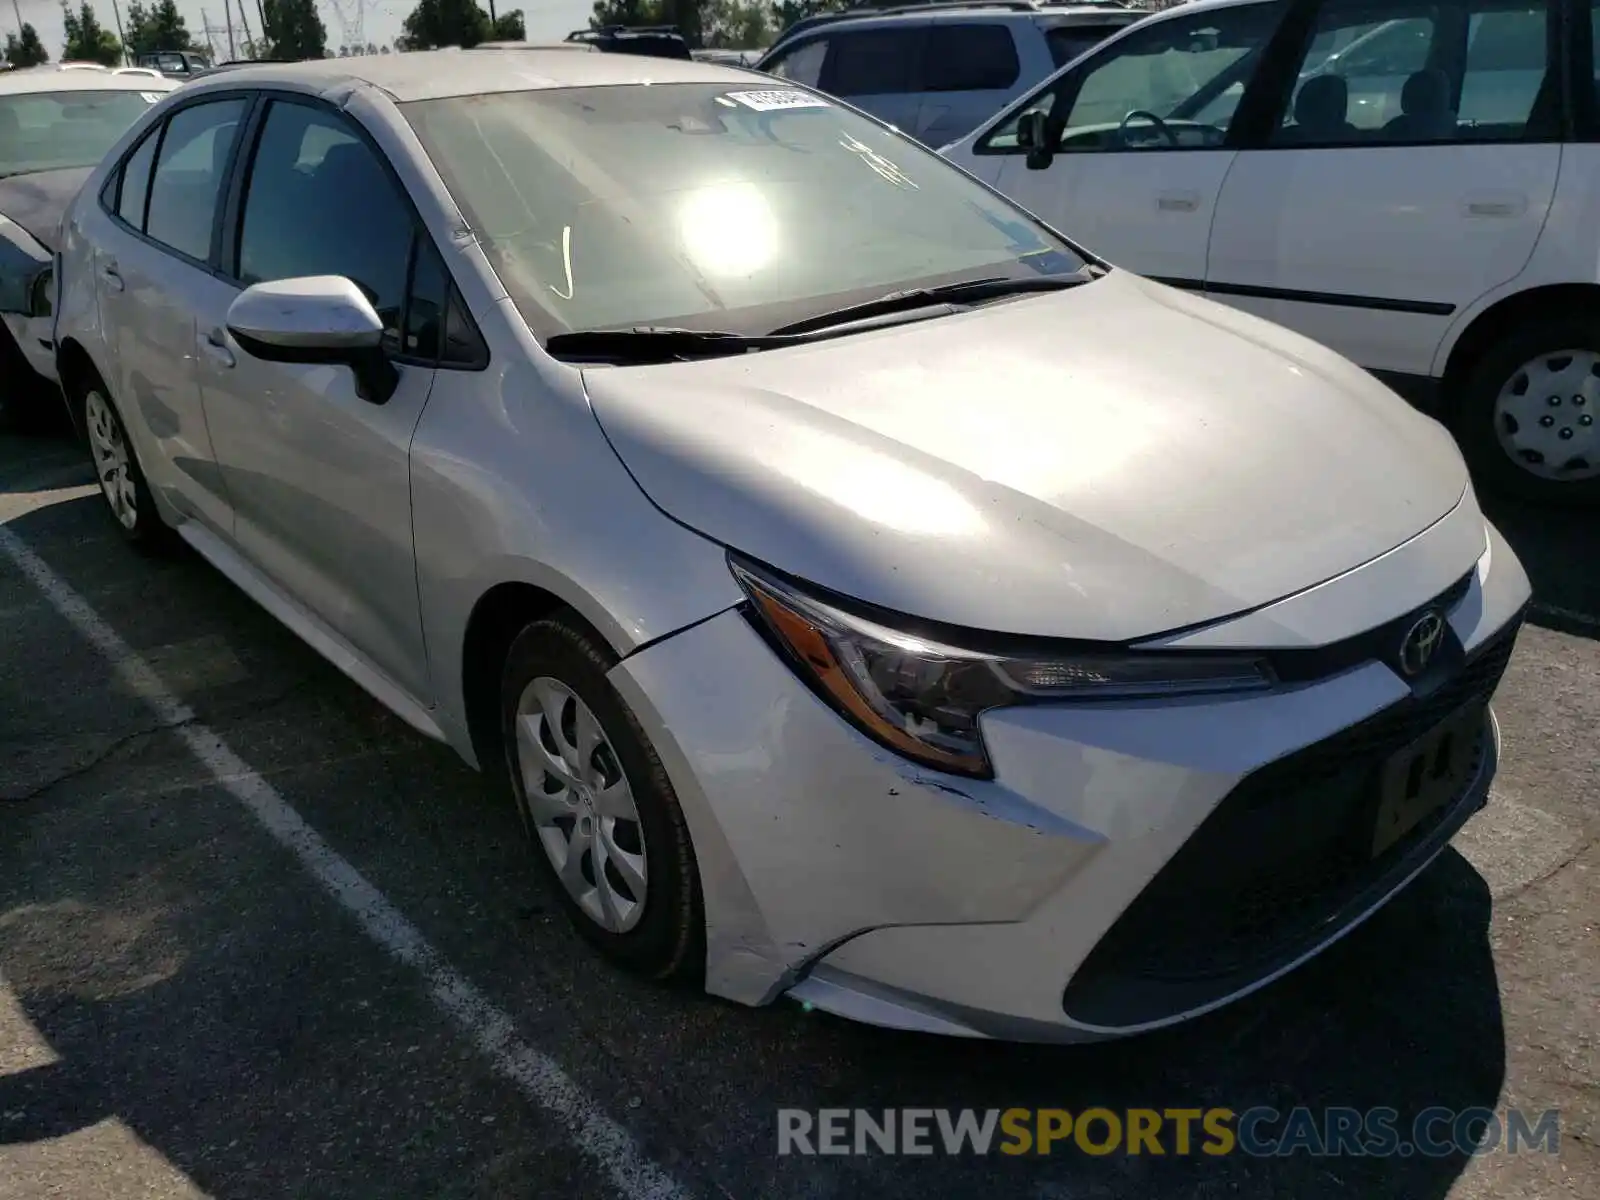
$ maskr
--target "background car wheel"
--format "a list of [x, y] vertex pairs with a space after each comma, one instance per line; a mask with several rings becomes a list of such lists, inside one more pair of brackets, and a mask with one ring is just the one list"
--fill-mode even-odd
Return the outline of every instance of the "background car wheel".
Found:
[[614, 961], [655, 980], [687, 976], [703, 971], [703, 913], [690, 836], [670, 781], [637, 720], [605, 675], [616, 661], [606, 645], [571, 617], [531, 623], [513, 642], [507, 657], [501, 688], [502, 729], [513, 790], [539, 859], [548, 871], [565, 908], [580, 934]]
[[127, 539], [138, 548], [149, 551], [166, 549], [173, 535], [160, 516], [120, 415], [100, 384], [95, 383], [84, 393], [83, 418], [85, 437], [103, 497], [114, 521]]
[[1600, 317], [1566, 316], [1537, 319], [1518, 328], [1486, 352], [1468, 374], [1456, 420], [1456, 435], [1476, 477], [1495, 490], [1529, 501], [1546, 504], [1589, 505], [1600, 503]]

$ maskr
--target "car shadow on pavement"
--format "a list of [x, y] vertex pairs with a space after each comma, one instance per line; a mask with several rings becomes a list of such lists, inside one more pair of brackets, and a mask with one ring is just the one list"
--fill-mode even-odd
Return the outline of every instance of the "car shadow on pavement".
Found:
[[[164, 620], [224, 639], [244, 663], [268, 662], [310, 683], [270, 712], [222, 718], [190, 694], [203, 718], [581, 1086], [700, 1195], [734, 1197], [1026, 1197], [1292, 1195], [1298, 1200], [1429, 1200], [1446, 1195], [1469, 1161], [1465, 1153], [1346, 1157], [1174, 1154], [1090, 1154], [1063, 1142], [1049, 1157], [778, 1157], [780, 1108], [1128, 1109], [1393, 1109], [1402, 1140], [1423, 1110], [1495, 1108], [1505, 1078], [1505, 1035], [1489, 935], [1490, 895], [1481, 877], [1452, 850], [1360, 929], [1287, 978], [1215, 1014], [1168, 1032], [1097, 1046], [1037, 1047], [923, 1037], [859, 1027], [785, 1003], [753, 1011], [633, 980], [598, 962], [566, 928], [535, 878], [508, 806], [446, 751], [416, 737], [192, 557], [143, 577], [144, 593], [125, 600], [127, 575], [147, 569], [104, 531], [98, 500], [89, 497], [21, 517], [8, 524], [136, 647], [168, 636], [146, 632]], [[432, 1009], [415, 975], [379, 953], [167, 732], [155, 731], [0, 813], [0, 975], [58, 1062], [0, 1076], [0, 1153], [116, 1117], [209, 1194], [227, 1200], [256, 1197], [606, 1195], [551, 1122], [500, 1078]], [[26, 634], [77, 656], [61, 678], [0, 679], [0, 742], [8, 708], [49, 687], [111, 688], [104, 664], [43, 606]]]
[[1486, 513], [1503, 534], [1521, 559], [1533, 586], [1535, 605], [1529, 617], [1531, 623], [1560, 632], [1600, 639], [1600, 511], [1533, 506], [1485, 494], [1480, 498]]

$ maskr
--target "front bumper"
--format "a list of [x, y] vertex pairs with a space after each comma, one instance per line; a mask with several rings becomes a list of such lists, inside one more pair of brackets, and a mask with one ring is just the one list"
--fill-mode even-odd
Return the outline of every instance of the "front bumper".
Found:
[[[1530, 589], [1510, 547], [1491, 529], [1488, 550], [1447, 617], [1468, 663], [1421, 699], [1388, 666], [1371, 661], [1265, 695], [995, 710], [982, 722], [997, 778], [978, 782], [922, 769], [870, 742], [815, 698], [734, 610], [627, 658], [611, 676], [645, 725], [676, 787], [695, 845], [707, 916], [707, 990], [754, 1005], [784, 994], [859, 1021], [934, 1032], [1034, 1040], [1080, 1040], [1136, 1033], [1191, 1018], [1266, 984], [1349, 931], [1418, 873], [1487, 797], [1498, 759], [1498, 736], [1486, 705], [1509, 656]], [[1477, 704], [1476, 757], [1456, 794], [1396, 846], [1377, 858], [1350, 854], [1349, 823], [1370, 820], [1365, 769], [1452, 713]]]

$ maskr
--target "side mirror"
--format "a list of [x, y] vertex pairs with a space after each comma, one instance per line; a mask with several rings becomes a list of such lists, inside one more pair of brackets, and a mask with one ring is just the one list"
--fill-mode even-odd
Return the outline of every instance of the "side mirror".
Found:
[[245, 289], [230, 305], [226, 323], [230, 333], [246, 353], [267, 362], [349, 365], [355, 377], [358, 396], [372, 403], [383, 404], [394, 395], [400, 376], [382, 348], [383, 322], [370, 301], [354, 282], [342, 276], [310, 276], [255, 284]]
[[1022, 115], [1018, 123], [1017, 137], [1019, 147], [1027, 151], [1026, 166], [1031, 170], [1041, 170], [1047, 168], [1053, 160], [1054, 152], [1049, 133], [1049, 122], [1047, 114], [1041, 110], [1033, 110]]

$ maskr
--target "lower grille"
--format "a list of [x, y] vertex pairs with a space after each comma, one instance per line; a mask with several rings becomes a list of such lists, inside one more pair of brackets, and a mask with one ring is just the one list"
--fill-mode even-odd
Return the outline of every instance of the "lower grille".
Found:
[[[1353, 726], [1260, 769], [1237, 785], [1109, 930], [1070, 981], [1063, 999], [1068, 1014], [1092, 1024], [1118, 1026], [1156, 1020], [1230, 994], [1290, 963], [1375, 902], [1467, 818], [1461, 804], [1479, 777], [1488, 745], [1487, 705], [1508, 664], [1520, 625], [1518, 619], [1473, 654], [1458, 673], [1425, 696], [1409, 698]], [[1464, 715], [1476, 740], [1466, 751], [1471, 761], [1458, 791], [1380, 855], [1373, 857], [1373, 833], [1379, 810], [1380, 773], [1385, 762], [1455, 715]]]

